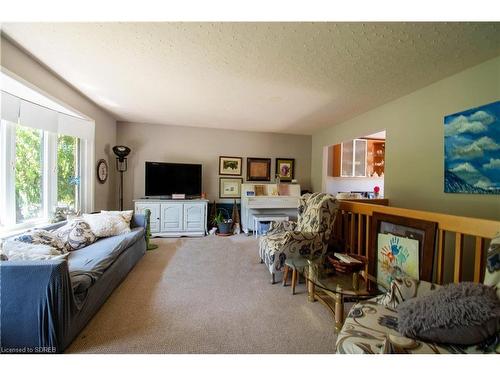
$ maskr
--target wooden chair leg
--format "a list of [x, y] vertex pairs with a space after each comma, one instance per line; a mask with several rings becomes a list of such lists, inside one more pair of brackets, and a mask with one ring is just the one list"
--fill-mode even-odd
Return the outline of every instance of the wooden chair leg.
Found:
[[297, 282], [297, 270], [298, 269], [294, 268], [292, 270], [292, 292], [293, 296], [295, 294], [295, 290]]
[[284, 267], [283, 276], [282, 285], [285, 286], [286, 286], [287, 281], [288, 277], [289, 270], [289, 266], [285, 265]]

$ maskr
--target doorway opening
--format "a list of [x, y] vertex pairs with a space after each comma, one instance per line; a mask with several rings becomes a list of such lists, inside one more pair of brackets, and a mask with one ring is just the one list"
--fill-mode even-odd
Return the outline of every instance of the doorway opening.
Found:
[[325, 191], [335, 196], [339, 199], [384, 199], [385, 152], [386, 130], [361, 137], [345, 141], [338, 144], [327, 146], [325, 151], [327, 158], [326, 167], [324, 171]]

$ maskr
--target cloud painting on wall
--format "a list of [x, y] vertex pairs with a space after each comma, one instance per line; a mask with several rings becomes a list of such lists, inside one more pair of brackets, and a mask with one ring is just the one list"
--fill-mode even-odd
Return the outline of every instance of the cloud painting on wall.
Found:
[[444, 121], [445, 153], [444, 157], [445, 169], [444, 191], [450, 193], [496, 194], [500, 194], [500, 100], [492, 103], [450, 115], [445, 116]]

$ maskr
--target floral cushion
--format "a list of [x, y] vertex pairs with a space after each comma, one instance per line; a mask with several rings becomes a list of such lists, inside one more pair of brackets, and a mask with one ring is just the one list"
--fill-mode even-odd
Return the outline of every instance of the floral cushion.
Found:
[[302, 256], [312, 258], [322, 256], [326, 251], [333, 227], [336, 214], [338, 207], [337, 203], [332, 195], [323, 193], [316, 193], [312, 194], [306, 194], [300, 198], [298, 213], [298, 221], [296, 225], [289, 222], [273, 225], [267, 235], [260, 238], [259, 247], [259, 253], [260, 257], [268, 267], [272, 275], [277, 271], [281, 271], [288, 256]]
[[492, 240], [489, 248], [487, 254], [486, 267], [484, 279], [484, 284], [491, 286], [496, 286], [497, 290], [497, 295], [500, 300], [500, 231]]
[[95, 235], [92, 231], [89, 224], [82, 220], [76, 220], [69, 223], [58, 229], [54, 232], [58, 238], [62, 240], [65, 244], [66, 251], [72, 251], [80, 249], [85, 247], [95, 242], [97, 239]]
[[53, 233], [49, 231], [42, 229], [34, 229], [26, 232], [14, 238], [14, 241], [22, 242], [27, 244], [38, 245], [46, 245], [55, 249], [61, 252], [66, 252], [64, 242]]
[[440, 285], [405, 277], [403, 278], [397, 278], [392, 281], [388, 292], [375, 298], [376, 302], [384, 306], [395, 309], [400, 303], [415, 297], [425, 296], [434, 290], [440, 287]]
[[490, 340], [479, 345], [467, 346], [437, 344], [425, 342], [402, 336], [398, 331], [398, 313], [393, 309], [381, 305], [374, 299], [355, 304], [351, 309], [337, 338], [336, 345], [336, 352], [340, 354], [371, 354], [375, 353], [382, 354], [398, 353], [407, 354], [468, 353], [495, 353], [498, 342], [498, 337], [494, 337]]

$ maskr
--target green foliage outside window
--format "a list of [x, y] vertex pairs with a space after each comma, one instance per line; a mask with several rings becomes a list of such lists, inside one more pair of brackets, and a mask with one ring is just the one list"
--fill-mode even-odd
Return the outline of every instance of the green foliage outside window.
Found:
[[16, 151], [15, 174], [16, 215], [16, 222], [20, 222], [41, 216], [42, 211], [42, 185], [43, 145], [43, 133], [41, 130], [20, 126], [16, 126]]
[[78, 138], [64, 135], [58, 135], [57, 159], [58, 179], [57, 183], [58, 199], [58, 205], [66, 205], [71, 208], [75, 208], [76, 186], [79, 182], [76, 163], [77, 147]]
[[[16, 217], [16, 223], [40, 217], [43, 212], [43, 171], [44, 157], [43, 152], [44, 146], [43, 137], [45, 133], [41, 130], [16, 125], [16, 148], [15, 171]], [[77, 168], [77, 162], [78, 138], [64, 135], [58, 135], [57, 140], [57, 204], [76, 209], [76, 191], [79, 180]]]

